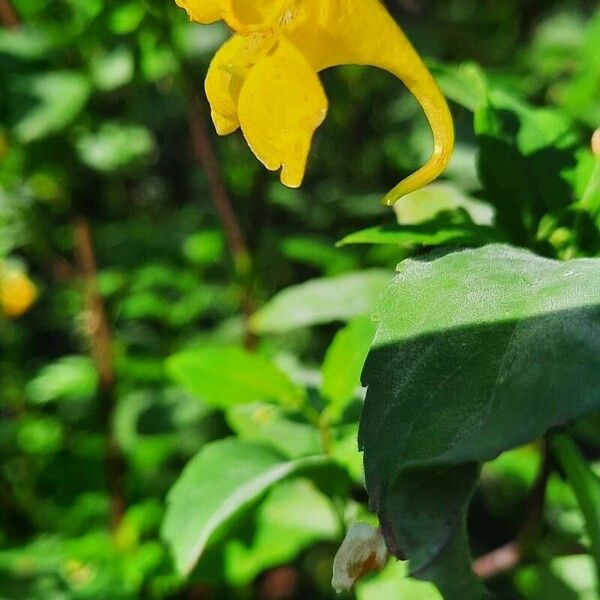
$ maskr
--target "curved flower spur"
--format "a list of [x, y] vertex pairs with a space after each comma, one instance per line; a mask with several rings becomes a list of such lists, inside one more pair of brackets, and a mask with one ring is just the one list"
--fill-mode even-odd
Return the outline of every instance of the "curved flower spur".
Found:
[[192, 20], [207, 24], [223, 19], [235, 33], [215, 54], [206, 78], [206, 90], [217, 132], [223, 136], [240, 127], [253, 153], [270, 170], [281, 169], [281, 182], [290, 187], [298, 187], [302, 183], [313, 134], [326, 117], [328, 102], [317, 73], [329, 67], [347, 64], [370, 65], [386, 70], [401, 79], [422, 106], [433, 133], [434, 147], [432, 155], [425, 165], [402, 181], [385, 196], [383, 202], [390, 206], [407, 193], [414, 191], [436, 179], [448, 164], [454, 146], [454, 131], [451, 115], [444, 97], [427, 68], [400, 28], [379, 0], [176, 0], [177, 4], [185, 9]]

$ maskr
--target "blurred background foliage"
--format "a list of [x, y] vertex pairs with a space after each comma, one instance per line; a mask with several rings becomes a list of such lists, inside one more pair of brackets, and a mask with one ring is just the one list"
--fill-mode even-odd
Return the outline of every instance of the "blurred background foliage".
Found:
[[[331, 562], [347, 524], [358, 518], [369, 520], [356, 435], [361, 396], [357, 378], [373, 328], [365, 316], [400, 260], [437, 245], [476, 245], [502, 239], [552, 257], [597, 256], [600, 252], [600, 177], [588, 143], [600, 121], [600, 16], [591, 0], [390, 0], [387, 5], [427, 59], [451, 101], [459, 136], [456, 153], [445, 179], [385, 210], [378, 198], [421, 163], [430, 151], [430, 133], [417, 105], [392, 76], [368, 68], [346, 67], [323, 74], [331, 109], [315, 140], [306, 182], [300, 190], [284, 189], [254, 158], [239, 134], [216, 140], [207, 122], [201, 84], [211, 56], [227, 34], [223, 26], [195, 27], [173, 3], [160, 0], [14, 0], [18, 24], [3, 10], [6, 27], [0, 32], [0, 307], [0, 597], [9, 599], [228, 598], [248, 599], [331, 598]], [[553, 475], [545, 513], [546, 531], [532, 561], [489, 582], [500, 598], [596, 599], [592, 563], [577, 551], [583, 536], [582, 518], [568, 483]], [[541, 457], [538, 446], [511, 451], [485, 467], [470, 519], [474, 548], [479, 555], [508, 541], [518, 529], [525, 499]], [[247, 497], [212, 531], [195, 511], [217, 509], [225, 488], [275, 464], [285, 464], [290, 476]], [[358, 600], [437, 598], [431, 586], [403, 579], [403, 565], [391, 564], [356, 589]], [[600, 430], [593, 420], [580, 425], [580, 436], [592, 458], [600, 447]], [[214, 196], [233, 205], [242, 236], [219, 219]], [[207, 548], [197, 567], [185, 535], [207, 535]], [[556, 559], [556, 549], [569, 545], [576, 550]], [[250, 466], [245, 472], [235, 458], [243, 457]]]

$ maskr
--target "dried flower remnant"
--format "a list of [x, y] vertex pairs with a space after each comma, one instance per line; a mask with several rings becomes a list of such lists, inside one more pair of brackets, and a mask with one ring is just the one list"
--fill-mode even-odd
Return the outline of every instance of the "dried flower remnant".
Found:
[[354, 523], [348, 531], [345, 538], [334, 559], [332, 585], [337, 592], [348, 591], [352, 588], [357, 580], [368, 573], [382, 570], [387, 562], [388, 554], [383, 536], [380, 530], [365, 523]]
[[596, 156], [600, 158], [600, 128], [594, 132], [594, 133], [592, 137], [591, 148], [592, 146], [592, 151], [595, 155]]

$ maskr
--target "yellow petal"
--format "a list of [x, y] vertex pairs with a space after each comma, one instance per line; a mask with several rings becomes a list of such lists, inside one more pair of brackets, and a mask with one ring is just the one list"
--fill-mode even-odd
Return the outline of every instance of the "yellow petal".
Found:
[[242, 85], [254, 64], [272, 48], [277, 40], [274, 34], [269, 32], [255, 32], [244, 36], [235, 34], [217, 51], [210, 65], [205, 82], [205, 89], [211, 108], [211, 115], [218, 134], [225, 135], [234, 131], [239, 127], [238, 113], [238, 100]]
[[285, 38], [281, 38], [275, 50], [260, 59], [250, 71], [241, 91], [239, 99], [239, 118], [245, 138], [258, 159], [271, 171], [282, 167], [281, 182], [290, 187], [298, 187], [302, 181], [312, 138], [315, 130], [324, 120], [327, 110], [327, 100], [319, 79], [302, 54]]
[[233, 12], [240, 23], [246, 26], [259, 25], [263, 25], [267, 26], [276, 24], [284, 9], [286, 0], [230, 0]]
[[245, 75], [243, 71], [236, 72], [233, 66], [235, 60], [245, 43], [245, 39], [240, 36], [234, 35], [222, 45], [213, 58], [208, 71], [205, 83], [205, 91], [211, 107], [211, 115], [218, 134], [225, 135], [234, 131], [240, 126], [237, 114], [237, 106], [239, 94]]
[[276, 23], [280, 15], [283, 11], [286, 0], [175, 0], [177, 5], [185, 9], [192, 20], [206, 25], [223, 19], [231, 28], [237, 31], [254, 26], [270, 26]]
[[317, 71], [336, 65], [347, 64], [371, 65], [387, 70], [402, 80], [422, 106], [433, 133], [434, 148], [432, 156], [423, 167], [395, 187], [384, 199], [386, 204], [392, 204], [402, 196], [431, 182], [441, 174], [449, 162], [454, 146], [454, 131], [452, 119], [448, 106], [439, 88], [421, 59], [397, 24], [379, 0], [331, 0], [326, 3], [316, 0], [305, 0], [302, 4], [302, 17], [289, 33], [290, 39], [302, 52]]
[[176, 4], [187, 11], [190, 19], [203, 24], [209, 24], [224, 19], [225, 14], [228, 12], [230, 2], [227, 0], [175, 0]]

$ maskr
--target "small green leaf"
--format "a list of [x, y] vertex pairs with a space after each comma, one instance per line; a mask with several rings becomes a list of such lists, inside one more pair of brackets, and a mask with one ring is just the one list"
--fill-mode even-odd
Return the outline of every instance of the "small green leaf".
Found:
[[292, 459], [318, 454], [322, 451], [319, 433], [313, 426], [305, 422], [288, 418], [280, 407], [268, 404], [257, 403], [233, 406], [226, 411], [227, 423], [240, 439], [260, 443], [271, 447], [286, 457]]
[[595, 577], [593, 561], [587, 554], [555, 558], [547, 562], [523, 566], [515, 574], [515, 586], [519, 593], [519, 598], [526, 600], [597, 600], [598, 595], [595, 589]]
[[261, 355], [249, 352], [239, 347], [211, 347], [194, 350], [185, 351], [169, 358], [166, 363], [166, 369], [171, 378], [185, 390], [197, 396], [207, 404], [216, 408], [226, 408], [239, 404], [266, 401], [277, 402], [283, 405], [296, 406], [303, 399], [303, 390], [299, 388], [280, 370], [271, 362]]
[[563, 434], [557, 434], [552, 437], [552, 447], [557, 461], [560, 465], [572, 486], [585, 520], [587, 532], [590, 540], [591, 549], [596, 565], [597, 580], [596, 585], [597, 591], [600, 595], [600, 477], [592, 471], [589, 465], [571, 438]]
[[60, 448], [63, 442], [64, 430], [62, 423], [57, 419], [49, 417], [41, 417], [27, 416], [19, 423], [16, 438], [17, 445], [25, 454], [43, 455], [56, 453]]
[[493, 228], [489, 227], [476, 225], [472, 223], [458, 224], [453, 224], [442, 218], [421, 224], [408, 225], [377, 226], [349, 234], [337, 243], [341, 246], [355, 244], [370, 244], [381, 245], [390, 244], [402, 246], [477, 245], [481, 245], [498, 239], [498, 235]]
[[435, 182], [401, 198], [393, 207], [398, 223], [404, 226], [421, 225], [425, 226], [431, 224], [441, 229], [448, 227], [474, 225], [491, 226], [494, 221], [494, 210], [492, 206], [474, 198], [469, 195], [455, 183], [447, 182]]
[[218, 230], [207, 230], [198, 232], [186, 238], [183, 243], [182, 250], [185, 257], [190, 263], [197, 265], [210, 265], [219, 261], [222, 256], [224, 248], [224, 244], [223, 235]]
[[378, 296], [389, 282], [390, 274], [384, 270], [373, 269], [334, 277], [315, 279], [302, 284], [284, 289], [253, 316], [251, 324], [254, 330], [259, 333], [280, 333], [296, 328], [309, 326], [336, 321], [346, 321], [357, 316], [369, 314]]
[[103, 91], [111, 91], [130, 82], [133, 76], [135, 67], [133, 55], [127, 47], [123, 46], [118, 46], [106, 54], [99, 56], [95, 56], [91, 63], [92, 78], [97, 88]]
[[325, 356], [322, 371], [322, 378], [321, 394], [329, 401], [328, 410], [334, 419], [339, 419], [342, 415], [349, 402], [353, 399], [360, 384], [360, 375], [372, 341], [375, 333], [376, 325], [369, 317], [357, 317], [337, 333]]
[[98, 381], [97, 371], [91, 359], [85, 356], [73, 355], [64, 357], [46, 366], [27, 384], [26, 391], [27, 398], [34, 404], [45, 404], [50, 402], [66, 400], [66, 401], [87, 400], [93, 397], [96, 392]]
[[116, 6], [110, 14], [109, 23], [109, 27], [113, 33], [122, 35], [134, 32], [140, 25], [146, 13], [146, 6], [137, 2], [129, 2]]
[[[16, 124], [14, 130], [16, 136], [21, 142], [26, 143], [32, 142], [51, 134], [59, 132], [71, 123], [79, 114], [84, 107], [89, 97], [91, 87], [87, 78], [80, 73], [68, 71], [55, 71], [23, 77], [14, 91], [19, 95], [34, 100], [33, 107], [24, 114]], [[23, 103], [29, 105], [31, 100]]]
[[485, 102], [488, 88], [488, 84], [486, 76], [482, 68], [475, 63], [464, 63], [457, 65], [450, 65], [436, 64], [432, 66], [432, 70], [445, 95], [451, 100], [473, 112], [474, 112]]
[[262, 446], [232, 439], [225, 439], [205, 446], [189, 463], [169, 493], [167, 510], [161, 533], [170, 547], [179, 573], [189, 574], [201, 557], [206, 547], [229, 524], [246, 510], [276, 483], [291, 475], [307, 469], [322, 467], [331, 463], [324, 457], [312, 457], [286, 462], [277, 453]]
[[281, 245], [281, 250], [288, 260], [311, 266], [320, 269], [327, 275], [335, 275], [349, 271], [356, 267], [356, 262], [354, 258], [346, 254], [342, 251], [332, 246], [329, 240], [326, 241], [316, 238], [304, 236], [288, 237], [284, 239]]
[[110, 172], [127, 167], [148, 157], [154, 149], [155, 145], [153, 136], [146, 128], [128, 124], [105, 122], [96, 133], [87, 133], [79, 138], [76, 145], [81, 160], [90, 167], [102, 172]]

